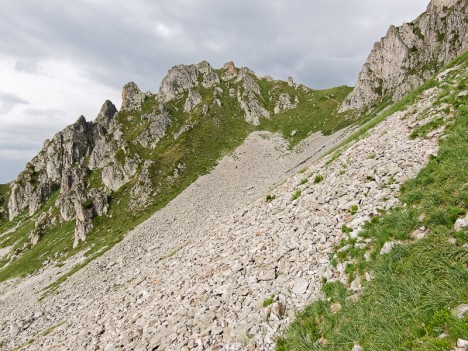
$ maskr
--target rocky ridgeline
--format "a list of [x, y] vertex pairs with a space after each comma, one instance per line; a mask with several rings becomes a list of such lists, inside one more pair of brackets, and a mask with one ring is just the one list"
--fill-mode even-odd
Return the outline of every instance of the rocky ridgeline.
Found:
[[432, 0], [426, 11], [411, 23], [406, 23], [399, 27], [391, 26], [385, 37], [375, 44], [373, 49], [361, 71], [354, 90], [346, 99], [340, 108], [340, 112], [370, 108], [389, 98], [393, 101], [397, 101], [410, 91], [420, 85], [446, 64], [464, 52], [468, 49], [468, 34], [466, 20], [468, 13], [466, 0]]
[[[444, 126], [421, 138], [411, 139], [412, 130], [446, 114], [447, 106], [433, 107], [440, 88], [432, 88], [423, 92], [416, 103], [390, 116], [336, 157], [329, 156], [314, 163], [263, 197], [231, 214], [232, 209], [211, 217], [200, 211], [210, 205], [199, 201], [195, 191], [186, 196], [197, 200], [197, 208], [167, 208], [172, 217], [161, 217], [157, 214], [141, 225], [120, 245], [76, 274], [62, 286], [58, 294], [39, 303], [16, 308], [6, 304], [0, 338], [8, 341], [8, 345], [17, 345], [22, 341], [33, 340], [25, 349], [38, 350], [273, 350], [275, 338], [294, 317], [295, 312], [313, 299], [321, 297], [320, 287], [322, 279], [342, 281], [357, 294], [360, 290], [360, 278], [350, 282], [344, 273], [346, 262], [334, 268], [330, 261], [339, 242], [350, 237], [357, 237], [357, 245], [372, 246], [372, 241], [360, 239], [358, 233], [363, 224], [398, 203], [399, 188], [404, 181], [415, 176], [438, 150], [437, 140], [443, 133]], [[186, 230], [185, 235], [171, 236], [168, 229], [158, 232], [155, 225], [170, 224], [173, 230]], [[212, 186], [216, 201], [223, 201], [209, 180], [207, 186]], [[343, 224], [352, 229], [351, 233], [342, 233]], [[225, 183], [231, 179], [226, 171]], [[222, 208], [219, 202], [214, 208]]]
[[[215, 71], [207, 61], [194, 65], [179, 65], [172, 68], [163, 80], [157, 94], [141, 92], [137, 85], [131, 82], [123, 87], [120, 113], [110, 101], [106, 101], [94, 122], [87, 122], [82, 115], [76, 122], [45, 142], [42, 151], [27, 164], [25, 169], [11, 185], [9, 199], [1, 199], [2, 212], [7, 201], [10, 222], [26, 210], [31, 217], [58, 191], [57, 199], [47, 212], [41, 213], [25, 247], [37, 244], [48, 230], [59, 222], [76, 220], [74, 247], [84, 240], [93, 226], [92, 221], [93, 217], [106, 215], [109, 210], [109, 196], [133, 179], [139, 179], [130, 192], [130, 206], [134, 211], [149, 205], [152, 196], [158, 193], [149, 176], [155, 166], [152, 160], [145, 158], [145, 152], [135, 152], [135, 149], [154, 150], [166, 135], [173, 122], [173, 116], [166, 105], [187, 94], [183, 109], [187, 117], [198, 114], [204, 115], [214, 105], [221, 107], [222, 103], [219, 97], [225, 93], [241, 107], [246, 122], [257, 126], [262, 118], [269, 118], [271, 114], [297, 107], [298, 99], [282, 92], [273, 111], [268, 111], [261, 101], [258, 79], [252, 71], [246, 68], [236, 68], [232, 62], [227, 63], [223, 69]], [[137, 136], [129, 135], [127, 123], [120, 116], [125, 114], [138, 116], [139, 120], [131, 123], [142, 127]], [[172, 135], [175, 140], [193, 127], [193, 123], [187, 123]], [[210, 89], [212, 96], [203, 106], [200, 89]], [[219, 85], [221, 81], [233, 82], [229, 92], [224, 92]], [[174, 169], [175, 177], [184, 169], [182, 164]], [[147, 112], [142, 110], [146, 104], [154, 107]]]

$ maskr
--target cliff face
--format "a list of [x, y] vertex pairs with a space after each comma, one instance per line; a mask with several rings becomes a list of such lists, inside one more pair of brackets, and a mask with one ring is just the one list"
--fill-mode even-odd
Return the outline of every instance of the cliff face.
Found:
[[463, 0], [433, 0], [428, 6], [427, 11], [410, 23], [406, 23], [399, 27], [391, 26], [385, 37], [375, 44], [373, 49], [361, 71], [354, 90], [346, 99], [340, 108], [340, 112], [351, 110], [361, 110], [365, 108], [371, 108], [382, 101], [389, 98], [393, 101], [399, 100], [407, 93], [421, 84], [447, 63], [467, 50], [468, 46], [467, 21], [467, 2]]

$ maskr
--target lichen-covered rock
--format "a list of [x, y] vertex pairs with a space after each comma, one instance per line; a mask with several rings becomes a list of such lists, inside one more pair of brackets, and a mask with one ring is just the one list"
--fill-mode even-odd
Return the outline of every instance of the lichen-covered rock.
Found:
[[171, 120], [169, 112], [165, 105], [161, 103], [159, 107], [159, 111], [153, 111], [152, 113], [146, 114], [142, 116], [142, 122], [149, 122], [148, 127], [137, 137], [136, 141], [140, 143], [143, 147], [148, 148], [154, 149], [157, 145], [160, 140], [165, 136], [168, 128], [171, 124]]
[[192, 111], [194, 107], [201, 103], [202, 99], [202, 97], [200, 93], [191, 89], [189, 89], [189, 92], [186, 101], [184, 105], [184, 112], [187, 112], [185, 113]]
[[153, 188], [153, 184], [151, 180], [151, 168], [154, 164], [154, 161], [147, 160], [144, 164], [137, 181], [135, 185], [131, 191], [130, 209], [140, 208], [144, 208], [149, 205], [154, 190]]
[[203, 87], [207, 88], [212, 87], [219, 83], [219, 78], [208, 62], [204, 61], [196, 65], [177, 65], [172, 68], [164, 78], [161, 83], [158, 95], [163, 102], [171, 100], [192, 88], [199, 86], [200, 82]]
[[433, 0], [429, 5], [426, 12], [410, 23], [397, 27], [391, 26], [386, 36], [376, 43], [361, 71], [355, 88], [342, 104], [340, 111], [357, 110], [371, 107], [389, 96], [394, 101], [399, 100], [407, 93], [421, 84], [441, 67], [468, 49], [468, 34], [466, 22], [467, 15], [467, 1], [458, 0]]
[[299, 102], [297, 96], [293, 104], [291, 101], [291, 99], [288, 93], [281, 93], [276, 104], [274, 109], [274, 113], [277, 114], [283, 112], [283, 111], [296, 108], [298, 103]]
[[256, 81], [252, 77], [253, 72], [250, 70], [245, 68], [241, 68], [238, 74], [237, 81], [242, 83], [242, 90], [237, 90], [237, 98], [239, 103], [241, 107], [245, 113], [245, 121], [250, 124], [255, 126], [260, 124], [260, 117], [269, 118], [270, 114], [268, 110], [259, 102], [258, 97], [260, 94], [260, 88]]
[[75, 201], [76, 221], [73, 247], [76, 247], [78, 244], [86, 239], [86, 236], [93, 227], [91, 219], [93, 218], [93, 210], [92, 203], [87, 202], [83, 204], [78, 201]]
[[141, 108], [147, 94], [142, 93], [138, 86], [133, 82], [129, 82], [123, 87], [122, 94], [122, 104], [121, 109], [125, 111], [130, 111], [135, 110]]

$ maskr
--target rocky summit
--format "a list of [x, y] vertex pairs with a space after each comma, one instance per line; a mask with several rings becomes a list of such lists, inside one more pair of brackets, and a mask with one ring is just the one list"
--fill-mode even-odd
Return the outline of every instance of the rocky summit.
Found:
[[354, 89], [344, 86], [320, 91], [293, 82], [264, 77], [231, 61], [216, 70], [207, 62], [171, 67], [155, 92], [142, 92], [133, 81], [123, 86], [121, 110], [106, 100], [93, 122], [82, 117], [49, 140], [13, 182], [0, 186], [0, 350], [276, 350], [467, 350], [467, 255], [466, 154], [468, 60], [466, 26], [466, 1], [433, 0], [418, 20], [393, 28], [373, 49]]
[[385, 36], [375, 44], [359, 75], [355, 88], [342, 104], [340, 111], [370, 108], [387, 99], [391, 101], [398, 101], [406, 94], [424, 82], [443, 66], [468, 49], [468, 34], [466, 20], [468, 15], [467, 2], [463, 0], [432, 0], [428, 6], [427, 11], [410, 23], [406, 23], [399, 27], [391, 26]]

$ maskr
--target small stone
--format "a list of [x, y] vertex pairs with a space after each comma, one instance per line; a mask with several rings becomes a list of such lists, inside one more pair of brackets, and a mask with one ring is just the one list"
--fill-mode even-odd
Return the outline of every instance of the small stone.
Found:
[[452, 315], [457, 318], [463, 318], [464, 316], [468, 311], [468, 304], [460, 304], [451, 310]]
[[292, 291], [296, 294], [303, 294], [306, 292], [309, 285], [309, 283], [306, 279], [302, 278], [300, 278], [295, 280], [294, 285]]
[[463, 218], [461, 218], [457, 219], [454, 225], [454, 230], [456, 231], [460, 231], [465, 228], [468, 227], [468, 214]]
[[394, 246], [398, 245], [398, 243], [393, 241], [389, 241], [384, 244], [380, 252], [380, 255], [382, 255], [390, 253]]
[[330, 306], [331, 313], [335, 314], [340, 311], [342, 307], [340, 303], [335, 303]]
[[457, 347], [461, 348], [465, 348], [465, 350], [468, 346], [468, 340], [463, 339], [459, 338], [457, 341]]
[[293, 130], [290, 135], [291, 135], [291, 137], [295, 136], [297, 134], [297, 130]]
[[274, 280], [276, 277], [276, 270], [274, 269], [269, 269], [261, 272], [258, 277], [258, 280], [263, 281]]
[[271, 313], [277, 317], [278, 319], [282, 319], [284, 316], [285, 315], [286, 307], [282, 302], [278, 301], [271, 306]]
[[360, 345], [356, 344], [355, 344], [352, 349], [351, 351], [362, 351], [363, 349]]
[[223, 333], [224, 329], [225, 328], [219, 327], [214, 327], [216, 328], [212, 328], [211, 333], [211, 334], [217, 336], [215, 335], [219, 335]]
[[426, 227], [421, 227], [412, 232], [411, 236], [416, 240], [420, 240], [426, 237], [428, 231]]

